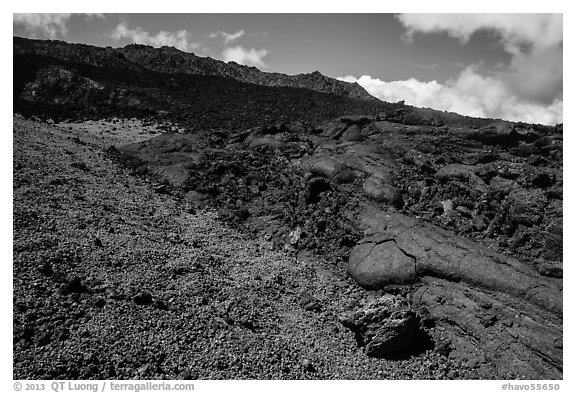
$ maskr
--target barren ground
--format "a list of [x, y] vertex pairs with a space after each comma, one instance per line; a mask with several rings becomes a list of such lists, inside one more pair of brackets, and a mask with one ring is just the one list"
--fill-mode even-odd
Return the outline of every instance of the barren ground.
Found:
[[[271, 242], [225, 226], [210, 209], [198, 210], [157, 191], [154, 184], [129, 174], [103, 154], [110, 145], [141, 141], [155, 135], [154, 127], [143, 127], [140, 122], [95, 122], [53, 125], [14, 117], [14, 379], [141, 379], [164, 378], [193, 379], [359, 379], [491, 378], [476, 363], [452, 357], [423, 344], [419, 351], [399, 359], [370, 358], [357, 346], [352, 333], [339, 323], [338, 316], [366, 293], [334, 266], [306, 252], [274, 251]], [[433, 327], [427, 332], [435, 339], [442, 337], [442, 327]], [[307, 311], [304, 306], [311, 295], [320, 306]]]

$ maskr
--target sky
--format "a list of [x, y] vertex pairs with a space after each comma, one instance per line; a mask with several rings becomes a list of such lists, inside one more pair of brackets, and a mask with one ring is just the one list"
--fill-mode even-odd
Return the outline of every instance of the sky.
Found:
[[13, 32], [15, 36], [52, 39], [103, 46], [119, 47], [136, 42], [157, 47], [167, 45], [203, 56], [255, 66], [264, 71], [294, 74], [318, 71], [328, 76], [349, 82], [357, 82], [371, 94], [386, 101], [394, 102], [404, 100], [407, 104], [455, 112], [466, 115], [548, 124], [563, 123], [563, 14], [286, 14], [13, 14]]

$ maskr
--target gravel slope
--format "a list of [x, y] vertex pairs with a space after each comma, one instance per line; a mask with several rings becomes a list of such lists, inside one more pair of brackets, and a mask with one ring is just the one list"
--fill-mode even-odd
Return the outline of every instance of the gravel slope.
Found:
[[[369, 358], [356, 344], [353, 334], [339, 323], [338, 316], [367, 294], [335, 267], [304, 252], [297, 255], [291, 250], [274, 251], [270, 242], [223, 225], [212, 210], [197, 211], [165, 194], [148, 181], [134, 177], [108, 159], [103, 151], [110, 146], [149, 139], [157, 130], [134, 121], [51, 125], [14, 117], [14, 262], [14, 316], [13, 379], [364, 379], [489, 378], [473, 368], [454, 363], [441, 350], [427, 348], [398, 360]], [[437, 327], [428, 331], [434, 340], [441, 343], [442, 330]], [[306, 311], [311, 295], [319, 307]]]

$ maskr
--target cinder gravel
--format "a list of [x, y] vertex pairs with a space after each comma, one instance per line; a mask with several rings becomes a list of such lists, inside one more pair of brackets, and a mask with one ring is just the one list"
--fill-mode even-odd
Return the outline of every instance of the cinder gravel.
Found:
[[[339, 323], [338, 317], [365, 293], [333, 265], [308, 253], [273, 249], [271, 242], [231, 228], [217, 220], [217, 214], [209, 210], [196, 210], [170, 196], [155, 192], [155, 184], [131, 175], [108, 159], [103, 151], [111, 145], [145, 140], [154, 134], [156, 128], [134, 121], [50, 125], [14, 117], [14, 135], [14, 316], [13, 379], [427, 379], [479, 377], [473, 367], [468, 368], [431, 349], [397, 360], [369, 358], [357, 345], [353, 334]], [[442, 331], [433, 327], [428, 333], [440, 340]]]

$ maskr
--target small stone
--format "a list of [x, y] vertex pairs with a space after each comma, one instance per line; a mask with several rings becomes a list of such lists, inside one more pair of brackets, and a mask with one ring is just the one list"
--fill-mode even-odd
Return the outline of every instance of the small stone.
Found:
[[298, 243], [300, 239], [302, 233], [302, 229], [300, 227], [296, 227], [293, 231], [290, 232], [288, 236], [289, 244], [293, 246], [296, 246]]
[[45, 262], [38, 267], [38, 271], [42, 274], [48, 277], [52, 276], [54, 272], [50, 263], [46, 262]]
[[77, 294], [88, 291], [87, 290], [87, 289], [79, 277], [76, 276], [71, 280], [67, 283], [63, 285], [60, 291], [61, 293], [65, 295], [73, 293], [77, 293]]
[[451, 351], [452, 350], [450, 341], [446, 340], [440, 340], [435, 343], [434, 351], [442, 356], [447, 357], [448, 357]]
[[197, 379], [197, 375], [195, 373], [188, 369], [187, 369], [183, 371], [178, 375], [177, 379], [182, 380], [193, 380]]
[[50, 343], [52, 339], [52, 335], [51, 332], [47, 332], [40, 336], [40, 337], [37, 342], [37, 346], [41, 347], [46, 345]]
[[239, 208], [241, 209], [234, 210], [233, 213], [240, 221], [244, 221], [246, 220], [250, 217], [250, 213], [248, 209], [246, 208]]
[[538, 270], [541, 275], [549, 277], [559, 278], [563, 278], [563, 266], [562, 262], [550, 261], [543, 261], [539, 263]]
[[154, 301], [154, 307], [160, 310], [164, 310], [165, 311], [169, 310], [169, 306], [165, 301], [161, 300], [158, 300]]
[[481, 318], [480, 322], [485, 328], [492, 326], [496, 323], [498, 319], [496, 315], [492, 314], [489, 314]]
[[61, 328], [61, 329], [57, 331], [55, 335], [55, 339], [58, 341], [64, 341], [70, 337], [70, 334], [68, 329], [66, 328]]
[[471, 218], [472, 216], [472, 212], [467, 208], [463, 206], [457, 206], [456, 209], [456, 211], [460, 213], [462, 215], [466, 217]]
[[476, 368], [478, 365], [478, 360], [476, 358], [472, 358], [468, 360], [465, 365], [469, 368]]
[[302, 365], [305, 371], [310, 372], [315, 372], [316, 370], [311, 360], [307, 359], [305, 359], [302, 361]]
[[146, 292], [141, 292], [135, 296], [133, 300], [135, 301], [133, 302], [139, 305], [148, 305], [152, 304], [152, 296], [150, 293]]
[[307, 311], [320, 311], [321, 307], [317, 299], [312, 296], [309, 292], [305, 291], [303, 291], [300, 295], [300, 305]]
[[554, 347], [560, 349], [564, 348], [563, 347], [563, 338], [561, 337], [559, 337], [554, 340]]
[[444, 214], [445, 213], [452, 211], [454, 209], [454, 205], [452, 201], [453, 200], [446, 200], [440, 202], [442, 206]]
[[102, 298], [100, 298], [95, 301], [94, 305], [99, 308], [103, 308], [105, 306], [106, 302], [107, 301]]

